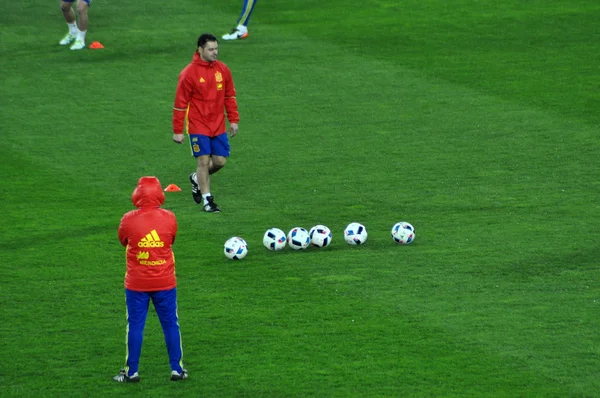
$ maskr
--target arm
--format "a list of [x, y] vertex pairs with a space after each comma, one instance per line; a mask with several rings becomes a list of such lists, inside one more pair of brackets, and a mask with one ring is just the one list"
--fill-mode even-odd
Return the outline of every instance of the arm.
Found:
[[236, 91], [232, 76], [230, 71], [228, 68], [224, 71], [225, 77], [225, 108], [230, 127], [229, 130], [230, 137], [236, 136], [238, 129], [239, 115], [236, 97]]
[[185, 119], [187, 115], [188, 106], [192, 96], [193, 88], [186, 72], [188, 69], [184, 69], [180, 74], [176, 91], [173, 112], [172, 123], [174, 136], [173, 139], [176, 143], [182, 143], [184, 139], [183, 135], [184, 131]]
[[118, 228], [118, 237], [120, 242], [123, 246], [127, 246], [128, 244], [128, 234], [126, 226], [126, 216], [124, 216], [121, 220], [121, 221]]
[[176, 217], [174, 214], [175, 213], [171, 213], [173, 214], [173, 239], [172, 244], [176, 243], [175, 242], [176, 237], [178, 229], [178, 225]]

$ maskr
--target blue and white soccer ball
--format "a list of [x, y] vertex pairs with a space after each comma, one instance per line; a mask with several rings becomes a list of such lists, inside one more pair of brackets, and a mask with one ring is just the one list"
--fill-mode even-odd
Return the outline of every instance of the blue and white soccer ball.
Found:
[[284, 249], [286, 245], [286, 236], [285, 232], [280, 229], [276, 228], [269, 228], [265, 233], [263, 239], [263, 243], [265, 247], [269, 250], [274, 251], [279, 251]]
[[359, 245], [364, 244], [367, 240], [368, 236], [366, 228], [361, 224], [356, 222], [352, 222], [345, 229], [344, 234], [344, 238], [347, 244], [352, 245]]
[[414, 227], [410, 223], [401, 221], [397, 223], [393, 226], [391, 231], [391, 235], [394, 241], [399, 244], [409, 244], [414, 240], [416, 235]]
[[287, 242], [290, 247], [295, 250], [299, 250], [306, 249], [310, 243], [310, 239], [309, 232], [305, 229], [301, 227], [293, 227], [289, 232], [287, 236]]
[[248, 248], [247, 244], [245, 240], [239, 237], [231, 237], [225, 242], [224, 249], [224, 253], [227, 258], [233, 260], [241, 260], [246, 256], [248, 252]]
[[332, 238], [332, 234], [330, 229], [323, 225], [316, 225], [310, 229], [309, 233], [310, 239], [312, 245], [320, 248], [328, 246], [331, 242]]

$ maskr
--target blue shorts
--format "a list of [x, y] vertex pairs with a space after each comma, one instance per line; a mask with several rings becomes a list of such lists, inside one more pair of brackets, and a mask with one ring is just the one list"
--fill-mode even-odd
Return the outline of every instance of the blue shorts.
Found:
[[197, 134], [189, 134], [191, 148], [193, 156], [196, 157], [207, 155], [212, 155], [226, 157], [230, 157], [230, 146], [227, 133], [224, 133], [214, 137]]
[[[66, 3], [72, 3], [76, 2], [76, 0], [60, 0]], [[88, 6], [92, 6], [91, 5], [92, 0], [81, 0], [88, 4]]]

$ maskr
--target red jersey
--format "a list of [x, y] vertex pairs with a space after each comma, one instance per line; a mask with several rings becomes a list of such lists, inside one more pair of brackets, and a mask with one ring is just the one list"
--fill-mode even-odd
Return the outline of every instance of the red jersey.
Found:
[[122, 245], [126, 247], [126, 263], [125, 288], [135, 291], [147, 292], [172, 289], [176, 287], [175, 260], [172, 248], [177, 232], [177, 223], [175, 215], [171, 211], [159, 208], [164, 202], [165, 196], [160, 183], [156, 177], [141, 177], [132, 196], [132, 202], [139, 209], [130, 211], [122, 217], [118, 230], [118, 236]]
[[180, 72], [175, 98], [173, 112], [173, 133], [178, 134], [183, 134], [185, 125], [188, 134], [200, 134], [212, 137], [226, 132], [225, 112], [230, 123], [239, 123], [239, 116], [236, 99], [236, 92], [230, 70], [225, 64], [219, 61], [209, 62], [203, 60], [196, 51], [191, 62]]

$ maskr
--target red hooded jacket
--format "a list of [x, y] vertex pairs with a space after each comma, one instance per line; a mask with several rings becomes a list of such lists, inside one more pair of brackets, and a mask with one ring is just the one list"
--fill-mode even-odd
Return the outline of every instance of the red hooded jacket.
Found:
[[118, 236], [122, 245], [126, 247], [126, 263], [125, 288], [135, 291], [147, 292], [172, 289], [176, 287], [175, 260], [172, 248], [177, 232], [177, 221], [173, 212], [159, 208], [164, 202], [165, 196], [160, 183], [156, 177], [141, 177], [132, 195], [132, 202], [139, 209], [130, 211], [122, 217], [118, 230]]
[[182, 134], [185, 128], [189, 134], [199, 134], [213, 137], [226, 132], [225, 112], [230, 123], [239, 123], [239, 116], [236, 98], [236, 92], [230, 70], [225, 64], [219, 61], [209, 62], [204, 61], [196, 51], [191, 62], [180, 72], [174, 103], [172, 123], [174, 134]]

